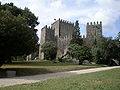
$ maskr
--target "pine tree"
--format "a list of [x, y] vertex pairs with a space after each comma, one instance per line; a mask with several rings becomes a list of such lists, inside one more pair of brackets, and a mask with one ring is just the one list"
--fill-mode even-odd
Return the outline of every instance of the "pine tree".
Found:
[[75, 44], [82, 45], [83, 43], [83, 41], [80, 34], [80, 29], [78, 20], [76, 20], [74, 28], [72, 35], [72, 40], [71, 38], [70, 44]]

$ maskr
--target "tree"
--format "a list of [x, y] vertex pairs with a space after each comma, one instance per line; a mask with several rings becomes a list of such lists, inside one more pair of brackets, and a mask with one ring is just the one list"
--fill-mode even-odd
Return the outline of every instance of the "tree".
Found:
[[116, 40], [120, 41], [120, 32], [119, 32], [116, 38]]
[[79, 64], [81, 65], [85, 59], [90, 59], [91, 58], [91, 54], [89, 49], [85, 46], [83, 45], [83, 41], [81, 36], [80, 33], [80, 29], [78, 19], [75, 23], [75, 26], [72, 34], [72, 38], [70, 42], [69, 48], [68, 49], [68, 53], [71, 57], [76, 59], [79, 60]]
[[111, 40], [110, 42], [111, 38], [109, 38], [101, 37], [101, 39], [100, 37], [98, 41], [96, 41], [96, 46], [95, 44], [92, 48], [92, 50], [94, 58], [96, 61], [96, 63], [101, 64], [106, 64], [110, 63], [111, 59], [110, 61], [111, 57], [111, 52], [110, 54], [111, 50], [110, 51], [111, 46], [110, 43], [111, 45]]
[[57, 46], [54, 42], [50, 41], [48, 42], [46, 42], [41, 46], [42, 50], [41, 50], [44, 54], [45, 59], [50, 60], [52, 60], [56, 58], [57, 50]]
[[119, 65], [120, 63], [120, 31], [117, 36], [114, 40], [115, 45], [114, 46], [114, 58], [118, 60], [119, 60]]
[[[25, 13], [26, 11], [16, 7], [16, 6], [13, 5], [13, 3], [8, 4], [0, 5], [0, 22], [1, 20], [0, 25], [0, 65], [4, 64], [5, 62], [9, 62], [11, 61], [11, 57], [21, 56], [24, 55], [28, 55], [36, 50], [36, 46], [38, 41], [38, 38], [36, 32], [37, 30], [29, 24], [28, 25], [27, 15], [25, 19], [24, 11]], [[33, 13], [29, 12], [27, 13], [33, 15], [34, 15]], [[28, 19], [32, 21], [32, 18], [30, 18]], [[36, 18], [36, 22], [37, 24], [37, 20]], [[34, 22], [32, 23], [36, 25]]]
[[82, 45], [83, 43], [83, 41], [80, 34], [80, 29], [78, 19], [75, 23], [75, 26], [72, 34], [72, 38], [70, 42], [70, 44], [77, 44]]
[[11, 12], [12, 14], [12, 15], [16, 16], [16, 17], [20, 15], [24, 18], [25, 18], [29, 27], [32, 28], [37, 31], [35, 28], [39, 23], [37, 20], [38, 20], [38, 16], [37, 18], [26, 6], [24, 10], [13, 5], [15, 4], [12, 3], [7, 3], [0, 6], [0, 12], [2, 10], [6, 11], [7, 10]]
[[76, 59], [79, 60], [79, 65], [81, 65], [82, 64], [84, 60], [90, 60], [91, 58], [91, 54], [89, 48], [88, 48], [85, 46], [81, 46], [77, 44], [71, 44], [68, 49], [68, 53], [71, 57]]
[[120, 51], [120, 47], [118, 46], [120, 45], [118, 40], [110, 38], [101, 37], [92, 48], [92, 54], [94, 58], [94, 60], [97, 62], [95, 63], [102, 64], [112, 65], [112, 59], [116, 59], [119, 60]]

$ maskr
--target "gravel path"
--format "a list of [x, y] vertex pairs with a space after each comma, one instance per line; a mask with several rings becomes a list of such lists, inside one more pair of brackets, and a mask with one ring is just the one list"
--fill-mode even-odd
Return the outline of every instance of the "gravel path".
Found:
[[108, 70], [116, 68], [120, 68], [120, 66], [116, 66], [112, 67], [106, 67], [96, 68], [90, 69], [78, 70], [74, 71], [60, 72], [56, 73], [44, 74], [29, 76], [20, 77], [8, 78], [1, 78], [0, 81], [0, 87], [12, 86], [15, 85], [22, 84], [26, 84], [38, 82], [45, 80], [59, 77], [63, 77], [76, 75], [88, 73], [100, 71]]

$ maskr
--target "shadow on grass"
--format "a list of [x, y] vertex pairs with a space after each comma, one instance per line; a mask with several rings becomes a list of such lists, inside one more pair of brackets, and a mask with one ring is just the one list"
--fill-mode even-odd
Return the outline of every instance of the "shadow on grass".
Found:
[[7, 65], [17, 65], [26, 66], [24, 65], [29, 66], [65, 66], [76, 65], [80, 65], [77, 63], [71, 63], [65, 62], [67, 63], [60, 63], [62, 62], [55, 63], [51, 61], [48, 61], [44, 62], [13, 62], [10, 64]]
[[70, 71], [77, 70], [86, 69], [90, 68], [103, 67], [103, 65], [92, 64], [86, 65], [79, 65], [76, 63], [59, 63], [61, 62], [57, 63], [53, 63], [52, 61], [40, 61], [36, 62], [34, 61], [32, 62], [14, 62], [11, 64], [5, 64], [5, 67], [3, 64], [3, 66], [0, 70], [0, 78], [2, 77], [6, 77], [6, 71], [16, 71], [16, 76], [28, 76], [40, 74], [52, 73], [59, 72]]

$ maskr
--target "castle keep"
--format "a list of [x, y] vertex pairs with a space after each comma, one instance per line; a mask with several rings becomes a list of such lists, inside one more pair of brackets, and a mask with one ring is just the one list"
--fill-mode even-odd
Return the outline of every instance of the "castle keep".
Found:
[[48, 27], [46, 26], [41, 29], [41, 38], [39, 52], [39, 57], [40, 59], [44, 59], [44, 53], [41, 53], [41, 45], [47, 41], [52, 41], [56, 43], [58, 48], [57, 55], [57, 57], [60, 57], [65, 54], [68, 46], [72, 37], [72, 32], [74, 29], [74, 23], [69, 22], [61, 19], [60, 19], [56, 21], [52, 24], [51, 23], [51, 27]]
[[[72, 33], [74, 29], [74, 23], [69, 22], [61, 19], [60, 19], [56, 21], [52, 24], [51, 23], [51, 27], [47, 27], [47, 25], [41, 29], [41, 37], [40, 44], [39, 53], [39, 57], [40, 59], [44, 59], [44, 53], [41, 52], [41, 45], [46, 42], [48, 41], [52, 41], [56, 43], [57, 45], [58, 50], [57, 51], [57, 57], [60, 57], [66, 54], [69, 43], [70, 45], [70, 41], [72, 38]], [[98, 23], [99, 22], [95, 23], [95, 21], [93, 25], [91, 21], [90, 25], [89, 23], [87, 23], [86, 30], [86, 38], [84, 37], [85, 42], [88, 46], [92, 46], [93, 43], [95, 39], [96, 39], [101, 36], [102, 36], [102, 22]]]

